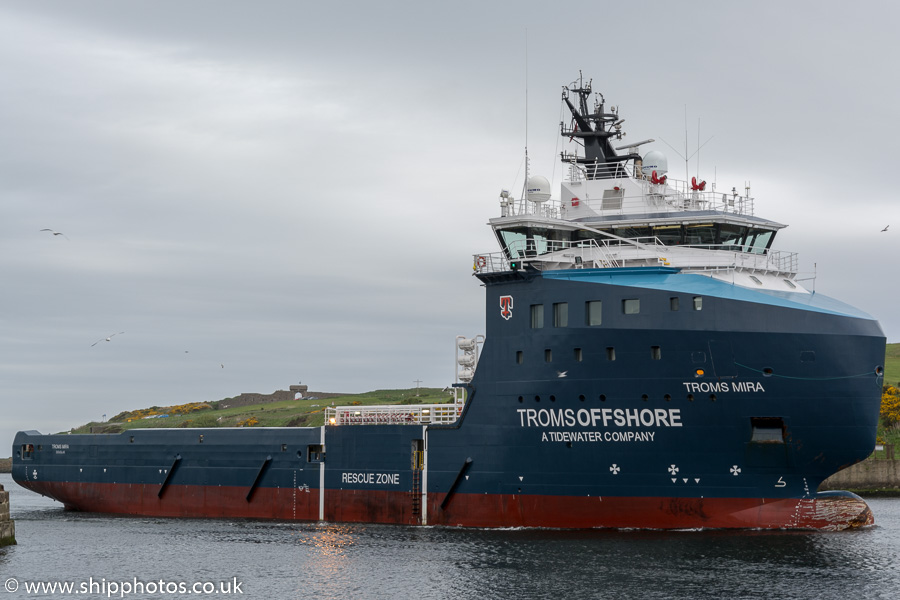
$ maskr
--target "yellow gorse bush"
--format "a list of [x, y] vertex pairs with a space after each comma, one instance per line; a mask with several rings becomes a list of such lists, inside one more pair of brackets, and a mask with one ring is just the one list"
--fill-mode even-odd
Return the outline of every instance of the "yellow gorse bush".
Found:
[[880, 414], [885, 427], [898, 427], [900, 424], [900, 390], [893, 386], [884, 386], [883, 391], [881, 405], [881, 410]]

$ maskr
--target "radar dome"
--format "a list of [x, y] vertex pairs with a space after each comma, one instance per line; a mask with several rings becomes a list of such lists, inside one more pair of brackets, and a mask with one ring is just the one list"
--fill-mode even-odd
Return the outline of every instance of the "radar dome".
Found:
[[647, 153], [644, 157], [642, 163], [642, 173], [649, 178], [655, 170], [658, 176], [664, 176], [667, 172], [667, 157], [661, 152], [654, 150]]
[[533, 176], [528, 179], [526, 189], [526, 195], [528, 200], [535, 203], [540, 203], [548, 201], [550, 198], [551, 194], [549, 181], [544, 176]]

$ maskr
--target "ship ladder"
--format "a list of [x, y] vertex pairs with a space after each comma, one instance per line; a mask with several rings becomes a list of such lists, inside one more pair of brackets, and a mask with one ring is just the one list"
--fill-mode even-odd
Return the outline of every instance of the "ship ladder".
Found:
[[421, 505], [420, 482], [420, 475], [421, 471], [417, 470], [413, 470], [412, 475], [412, 488], [410, 493], [411, 497], [411, 515], [417, 524], [421, 518]]

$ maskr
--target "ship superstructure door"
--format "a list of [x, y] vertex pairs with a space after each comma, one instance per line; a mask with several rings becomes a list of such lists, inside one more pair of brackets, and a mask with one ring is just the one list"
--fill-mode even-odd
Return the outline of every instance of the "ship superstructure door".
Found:
[[734, 378], [737, 377], [737, 370], [734, 361], [734, 356], [732, 346], [729, 341], [711, 340], [709, 344], [710, 353], [714, 370], [716, 377]]

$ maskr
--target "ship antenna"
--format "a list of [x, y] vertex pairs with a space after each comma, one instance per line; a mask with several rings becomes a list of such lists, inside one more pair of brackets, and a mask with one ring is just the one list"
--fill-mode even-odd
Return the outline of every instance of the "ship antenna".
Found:
[[530, 174], [530, 168], [528, 152], [528, 31], [526, 26], [524, 43], [525, 62], [525, 88], [524, 92], [525, 96], [525, 174], [523, 186], [523, 192], [522, 196], [523, 200], [527, 199], [527, 184]]

